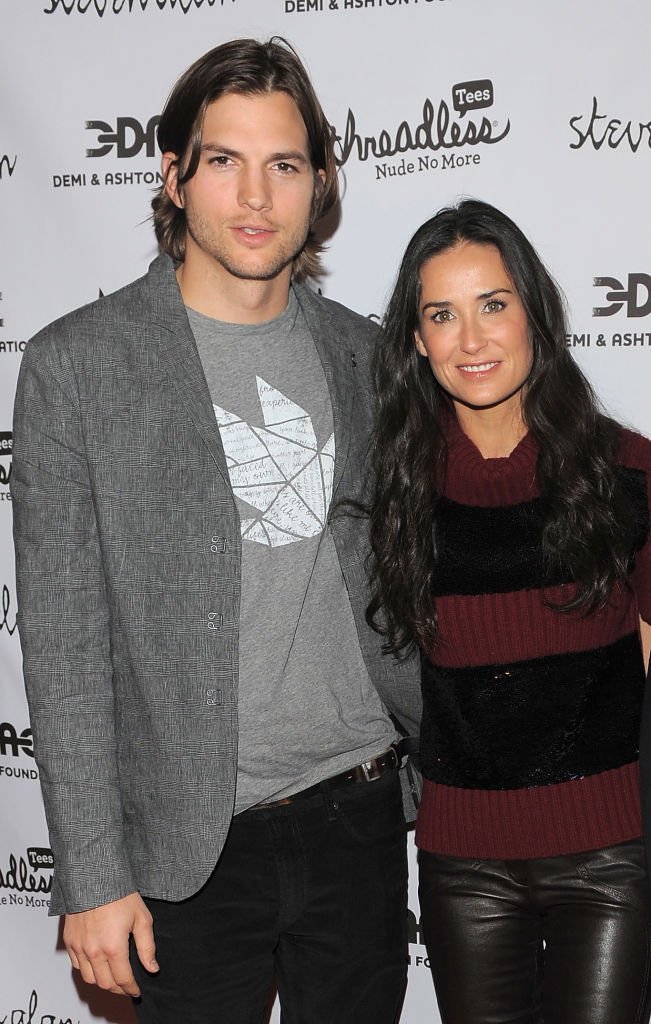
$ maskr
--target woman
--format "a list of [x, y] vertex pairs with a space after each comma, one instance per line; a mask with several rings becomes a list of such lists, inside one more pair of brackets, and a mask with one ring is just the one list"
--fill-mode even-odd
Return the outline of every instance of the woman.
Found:
[[421, 652], [424, 711], [420, 744], [425, 787], [417, 824], [422, 921], [443, 1024], [635, 1024], [649, 1019], [650, 900], [641, 833], [638, 761], [639, 733], [645, 672], [639, 632], [651, 618], [651, 551], [648, 502], [651, 444], [600, 413], [591, 389], [566, 349], [563, 305], [558, 291], [529, 242], [509, 218], [484, 202], [468, 201], [442, 211], [418, 230], [407, 247], [388, 311], [377, 371], [379, 413], [374, 452], [377, 486], [370, 519], [376, 570], [369, 619], [387, 637], [387, 647], [397, 653], [416, 642]]

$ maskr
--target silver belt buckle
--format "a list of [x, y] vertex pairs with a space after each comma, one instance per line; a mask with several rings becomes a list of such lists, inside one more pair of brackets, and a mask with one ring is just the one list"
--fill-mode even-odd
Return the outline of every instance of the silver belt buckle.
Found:
[[362, 762], [360, 766], [366, 782], [370, 782], [375, 781], [381, 777], [382, 770], [379, 765], [374, 765], [373, 760], [368, 760], [370, 761]]
[[384, 772], [391, 768], [400, 766], [400, 758], [397, 751], [393, 744], [385, 754], [379, 755], [383, 760], [387, 754], [392, 753], [394, 758], [394, 764], [390, 765], [385, 763], [378, 765], [373, 763], [379, 759], [377, 758], [361, 763], [360, 767], [366, 782], [371, 782], [380, 778]]

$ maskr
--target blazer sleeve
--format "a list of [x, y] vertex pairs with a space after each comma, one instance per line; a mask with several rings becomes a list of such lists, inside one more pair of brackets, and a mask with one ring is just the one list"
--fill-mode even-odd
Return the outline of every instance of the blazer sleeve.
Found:
[[123, 820], [117, 769], [108, 602], [104, 579], [101, 544], [95, 515], [73, 362], [60, 341], [56, 327], [28, 344], [19, 375], [14, 417], [14, 442], [11, 483], [17, 570], [18, 622], [35, 749], [55, 865], [50, 914], [77, 912], [116, 900], [135, 890], [123, 839]]

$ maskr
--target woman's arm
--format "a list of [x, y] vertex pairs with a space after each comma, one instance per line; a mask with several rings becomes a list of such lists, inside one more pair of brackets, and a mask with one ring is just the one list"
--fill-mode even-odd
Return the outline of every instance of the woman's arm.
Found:
[[645, 669], [647, 669], [649, 665], [649, 657], [651, 650], [651, 624], [645, 621], [640, 617], [639, 623], [640, 627], [640, 635], [642, 646]]

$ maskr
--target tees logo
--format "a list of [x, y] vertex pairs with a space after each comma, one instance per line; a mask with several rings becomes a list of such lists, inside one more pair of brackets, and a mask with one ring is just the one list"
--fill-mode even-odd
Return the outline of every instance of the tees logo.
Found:
[[593, 307], [593, 316], [598, 317], [613, 316], [625, 307], [627, 318], [639, 318], [651, 314], [651, 274], [633, 273], [628, 275], [624, 284], [614, 277], [607, 276], [594, 278], [594, 287], [609, 289], [604, 296], [609, 305]]
[[114, 129], [110, 123], [100, 120], [91, 120], [86, 122], [85, 126], [86, 130], [97, 132], [98, 147], [86, 149], [86, 157], [95, 158], [104, 157], [111, 153], [114, 149], [118, 158], [130, 158], [138, 155], [144, 147], [147, 158], [156, 156], [156, 129], [160, 119], [159, 114], [151, 117], [144, 127], [136, 118], [125, 116], [116, 117]]
[[458, 84], [452, 87], [453, 107], [463, 117], [468, 111], [490, 107], [494, 103], [493, 85], [490, 80], [478, 80]]

